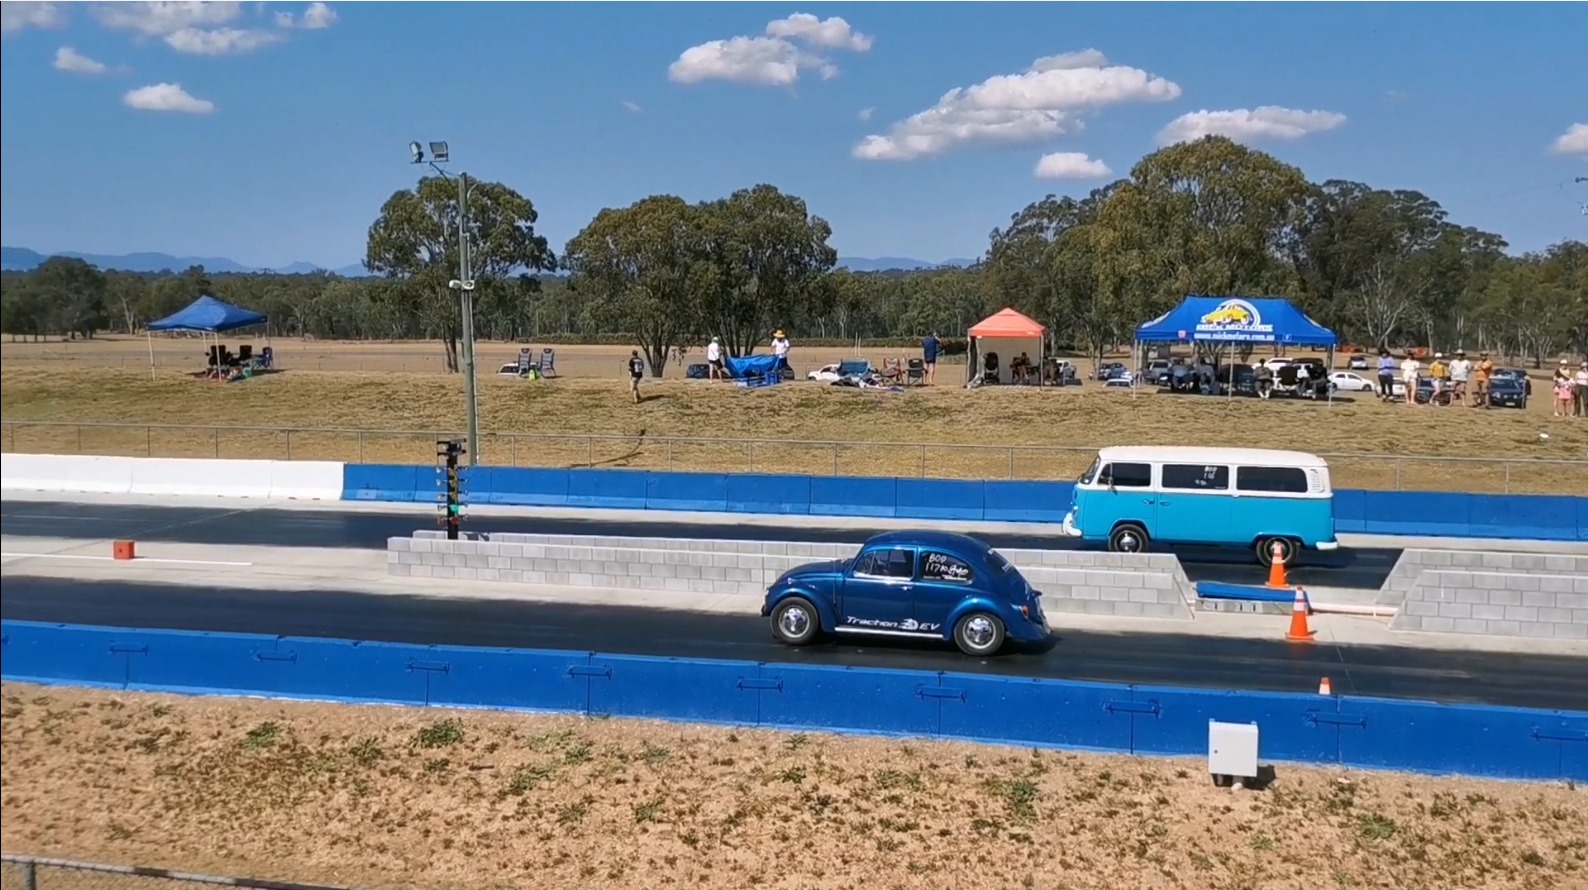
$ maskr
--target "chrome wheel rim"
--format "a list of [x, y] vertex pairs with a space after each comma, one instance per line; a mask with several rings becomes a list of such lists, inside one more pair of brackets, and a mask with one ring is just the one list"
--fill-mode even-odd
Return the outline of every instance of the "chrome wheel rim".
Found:
[[1139, 540], [1135, 534], [1130, 532], [1125, 532], [1118, 537], [1118, 547], [1121, 552], [1134, 552], [1139, 549], [1140, 545]]
[[798, 638], [804, 636], [811, 624], [810, 616], [804, 608], [799, 606], [791, 606], [786, 608], [780, 613], [779, 626], [783, 633], [792, 638]]
[[995, 634], [995, 630], [992, 620], [986, 617], [977, 615], [968, 620], [965, 625], [963, 633], [965, 640], [972, 648], [981, 649], [987, 648], [993, 641]]

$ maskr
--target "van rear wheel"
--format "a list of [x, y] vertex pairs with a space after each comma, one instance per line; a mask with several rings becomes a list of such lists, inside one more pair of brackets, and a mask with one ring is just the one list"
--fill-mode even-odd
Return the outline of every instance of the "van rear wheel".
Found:
[[1114, 552], [1127, 553], [1140, 553], [1146, 551], [1149, 541], [1146, 530], [1140, 525], [1135, 523], [1122, 523], [1114, 528], [1108, 539], [1108, 549]]
[[1277, 543], [1279, 547], [1281, 557], [1287, 568], [1295, 565], [1296, 557], [1300, 550], [1298, 543], [1292, 539], [1281, 537], [1262, 537], [1255, 543], [1254, 550], [1260, 564], [1266, 568], [1271, 566], [1274, 561], [1274, 549]]

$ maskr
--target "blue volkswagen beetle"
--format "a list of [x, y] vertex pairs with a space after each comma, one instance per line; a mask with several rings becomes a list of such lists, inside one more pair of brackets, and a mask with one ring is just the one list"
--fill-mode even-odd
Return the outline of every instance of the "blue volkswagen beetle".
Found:
[[903, 531], [880, 534], [868, 540], [854, 558], [800, 565], [782, 574], [768, 588], [761, 615], [770, 618], [774, 637], [789, 645], [806, 645], [827, 633], [952, 640], [966, 655], [985, 656], [998, 652], [1007, 640], [1035, 643], [1047, 639], [1048, 629], [1038, 593], [1002, 555], [983, 542], [965, 535], [930, 531]]

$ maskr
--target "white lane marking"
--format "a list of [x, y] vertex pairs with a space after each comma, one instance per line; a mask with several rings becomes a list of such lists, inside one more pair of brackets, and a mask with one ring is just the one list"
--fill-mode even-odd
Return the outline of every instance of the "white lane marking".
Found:
[[[237, 567], [249, 567], [255, 565], [251, 562], [187, 559], [137, 557], [132, 560], [118, 560], [126, 562]], [[36, 553], [23, 553], [5, 552], [0, 554], [0, 558], [9, 559], [27, 559], [32, 558], [101, 561], [119, 561], [107, 556]]]

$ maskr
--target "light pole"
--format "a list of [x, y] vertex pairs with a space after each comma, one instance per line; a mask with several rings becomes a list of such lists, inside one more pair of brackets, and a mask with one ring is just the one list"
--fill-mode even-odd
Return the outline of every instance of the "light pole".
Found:
[[[465, 381], [468, 462], [470, 466], [480, 465], [481, 457], [479, 447], [473, 315], [473, 296], [476, 285], [471, 268], [469, 229], [470, 216], [468, 207], [469, 185], [467, 172], [458, 176], [460, 278], [449, 281], [448, 288], [459, 293], [462, 324], [462, 347]], [[429, 142], [429, 158], [420, 142], [414, 141], [409, 146], [413, 164], [426, 164], [444, 179], [451, 179], [439, 165], [450, 161], [449, 145], [445, 142]]]

